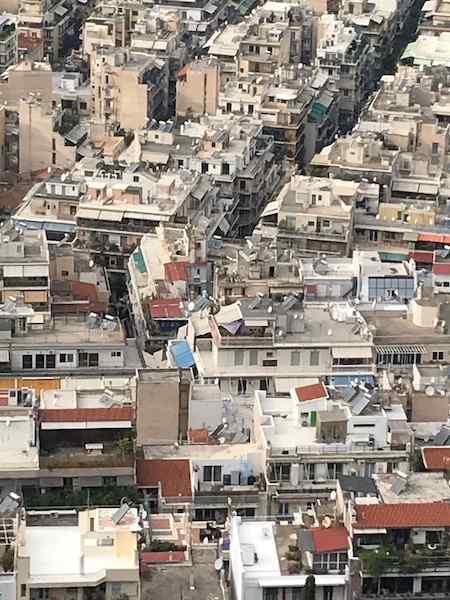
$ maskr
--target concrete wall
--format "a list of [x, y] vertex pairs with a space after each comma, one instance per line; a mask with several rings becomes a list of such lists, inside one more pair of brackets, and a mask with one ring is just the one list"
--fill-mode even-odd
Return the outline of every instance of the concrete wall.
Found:
[[136, 419], [137, 441], [138, 446], [151, 443], [175, 443], [179, 437], [179, 419], [180, 393], [178, 381], [173, 378], [166, 381], [138, 381], [137, 388], [137, 414]]
[[196, 67], [194, 62], [194, 65], [187, 66], [185, 78], [177, 80], [177, 85], [176, 108], [177, 114], [183, 116], [190, 112], [199, 115], [208, 114], [215, 115], [218, 105], [220, 74], [219, 66], [215, 63]]
[[19, 101], [19, 172], [24, 174], [44, 170], [51, 166], [62, 169], [70, 169], [75, 161], [75, 154], [76, 148], [64, 145], [64, 140], [59, 134], [53, 131], [53, 117], [45, 103], [24, 100]]
[[8, 78], [4, 80], [0, 80], [0, 101], [6, 101], [8, 105], [8, 109], [18, 108], [20, 98], [28, 97], [31, 92], [41, 97], [42, 101], [47, 102], [51, 102], [53, 93], [52, 88], [52, 80], [53, 74], [50, 67], [38, 68], [33, 68], [32, 62], [20, 63], [20, 69], [14, 69], [9, 72]]

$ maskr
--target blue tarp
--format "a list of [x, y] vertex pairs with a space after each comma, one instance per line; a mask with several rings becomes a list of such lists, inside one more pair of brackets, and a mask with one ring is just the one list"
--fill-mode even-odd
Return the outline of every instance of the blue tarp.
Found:
[[194, 365], [195, 363], [193, 354], [189, 345], [186, 340], [179, 340], [170, 343], [169, 350], [173, 359], [175, 363], [177, 368], [188, 368]]

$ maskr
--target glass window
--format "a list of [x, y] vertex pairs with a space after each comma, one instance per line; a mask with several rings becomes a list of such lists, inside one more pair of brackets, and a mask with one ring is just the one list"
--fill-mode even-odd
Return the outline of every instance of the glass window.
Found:
[[33, 359], [32, 355], [23, 355], [22, 358], [22, 368], [26, 369], [30, 369], [33, 368]]
[[36, 355], [36, 368], [45, 368], [45, 357], [43, 354], [40, 354]]
[[312, 350], [310, 354], [310, 366], [318, 366], [319, 364], [319, 351], [317, 350]]
[[235, 366], [242, 366], [244, 363], [244, 351], [242, 350], [235, 350], [234, 358], [234, 362]]
[[250, 366], [254, 366], [258, 364], [258, 350], [256, 349], [251, 349], [250, 351], [249, 360], [249, 364]]
[[291, 354], [291, 366], [299, 366], [300, 364], [300, 352], [298, 351], [292, 351]]

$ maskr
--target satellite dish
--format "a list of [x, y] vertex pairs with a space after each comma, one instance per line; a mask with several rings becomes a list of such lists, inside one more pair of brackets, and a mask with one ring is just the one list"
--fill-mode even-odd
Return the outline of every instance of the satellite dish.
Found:
[[331, 517], [325, 516], [322, 521], [322, 527], [327, 528], [329, 528], [332, 524], [332, 522], [330, 518]]
[[429, 397], [431, 397], [435, 395], [435, 388], [431, 385], [430, 385], [425, 388], [425, 394]]
[[223, 565], [223, 560], [220, 556], [219, 558], [215, 560], [214, 566], [216, 571], [220, 571], [222, 569]]

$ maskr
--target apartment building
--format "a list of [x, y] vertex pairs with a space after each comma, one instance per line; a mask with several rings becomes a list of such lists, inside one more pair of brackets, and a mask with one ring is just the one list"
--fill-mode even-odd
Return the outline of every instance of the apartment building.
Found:
[[333, 15], [324, 15], [320, 17], [317, 56], [316, 62], [320, 73], [329, 76], [340, 92], [339, 117], [339, 128], [344, 132], [351, 130], [357, 121], [363, 101], [369, 93], [368, 84], [368, 46], [365, 40], [351, 27], [347, 26]]
[[[224, 307], [214, 316], [207, 317], [201, 314], [191, 314], [188, 325], [187, 338], [193, 348], [197, 370], [203, 381], [219, 378], [222, 390], [242, 394], [251, 393], [255, 390], [286, 390], [286, 385], [307, 378], [370, 375], [374, 373], [371, 335], [361, 315], [351, 307], [337, 304], [327, 308], [307, 304], [303, 307], [299, 298], [289, 294], [284, 301], [259, 296], [253, 299], [242, 298], [239, 303]], [[353, 359], [344, 365], [332, 360], [340, 353], [342, 344], [346, 345], [346, 354]], [[211, 334], [211, 339], [204, 337]]]
[[73, 175], [84, 181], [86, 190], [77, 212], [77, 234], [76, 247], [82, 250], [88, 249], [95, 260], [99, 260], [109, 269], [122, 270], [126, 269], [127, 259], [134, 250], [144, 234], [154, 232], [157, 225], [162, 222], [185, 222], [191, 214], [191, 209], [198, 205], [197, 194], [202, 200], [210, 188], [204, 183], [204, 176], [195, 174], [189, 171], [171, 172], [150, 171], [135, 163], [108, 163], [85, 159], [78, 164], [78, 175]]
[[225, 23], [229, 15], [231, 5], [227, 1], [221, 4], [207, 0], [196, 0], [193, 2], [182, 0], [159, 0], [155, 4], [156, 8], [167, 13], [176, 13], [181, 21], [181, 25], [188, 35], [189, 43], [192, 47], [200, 46], [216, 31]]
[[63, 56], [65, 35], [72, 30], [73, 24], [74, 6], [67, 2], [67, 0], [53, 2], [45, 0], [21, 0], [19, 4], [17, 28], [18, 42], [18, 55], [20, 59], [36, 60], [41, 61], [45, 56], [51, 62], [56, 61]]
[[35, 314], [31, 306], [23, 304], [23, 299], [19, 296], [9, 298], [3, 303], [0, 313], [2, 327], [1, 370], [8, 372], [17, 372], [37, 370], [43, 371], [85, 369], [95, 368], [106, 369], [121, 369], [125, 371], [141, 366], [142, 362], [133, 340], [126, 342], [121, 324], [114, 317], [102, 318], [94, 314], [87, 316], [57, 317], [46, 323], [33, 324]]
[[[349, 564], [351, 555], [351, 544], [348, 532], [343, 526], [332, 525], [331, 519], [329, 529], [323, 528], [306, 514], [300, 514], [281, 523], [274, 517], [268, 517], [264, 520], [243, 519], [237, 516], [233, 518], [232, 523], [230, 546], [230, 566], [233, 590], [238, 600], [262, 600], [268, 598], [278, 599], [283, 595], [291, 599], [301, 596], [308, 585], [308, 575], [313, 569], [313, 565], [324, 561], [332, 567], [323, 573], [314, 575], [316, 598], [343, 600], [346, 596], [349, 580], [348, 571], [345, 567]], [[330, 562], [331, 555], [337, 558]]]
[[206, 258], [206, 242], [202, 236], [196, 236], [194, 232], [189, 232], [185, 226], [178, 226], [158, 226], [155, 235], [145, 235], [137, 248], [130, 257], [128, 264], [129, 284], [129, 294], [136, 330], [145, 339], [168, 335], [175, 335], [179, 327], [187, 323], [187, 307], [185, 303], [211, 290], [211, 267]]
[[[336, 481], [342, 476], [357, 476], [370, 477], [374, 474], [391, 472], [396, 468], [408, 470], [409, 454], [412, 435], [408, 427], [406, 414], [401, 403], [380, 403], [378, 395], [371, 383], [359, 383], [326, 387], [323, 383], [303, 384], [292, 389], [288, 397], [270, 396], [264, 392], [255, 392], [254, 417], [260, 443], [267, 451], [268, 503], [270, 514], [292, 515], [312, 505], [319, 506], [329, 498], [330, 491], [336, 490]], [[336, 362], [347, 363], [344, 353]]]
[[108, 127], [116, 127], [128, 130], [144, 127], [148, 119], [157, 118], [164, 118], [167, 112], [168, 98], [168, 64], [160, 58], [154, 57], [148, 54], [131, 52], [129, 48], [108, 48], [98, 47], [91, 54], [91, 84], [94, 97], [92, 118]]
[[[214, 227], [219, 228], [223, 235], [243, 235], [251, 232], [257, 217], [267, 200], [278, 186], [282, 172], [282, 167], [275, 159], [273, 151], [274, 143], [272, 137], [264, 135], [261, 121], [254, 117], [244, 117], [220, 115], [214, 117], [208, 116], [202, 117], [199, 122], [187, 121], [176, 131], [171, 123], [161, 124], [154, 123], [135, 140], [136, 153], [142, 160], [152, 164], [159, 169], [168, 169], [188, 171], [209, 177], [217, 191], [217, 200], [211, 208], [209, 229], [213, 232]], [[202, 206], [200, 201], [198, 208]]]
[[15, 63], [17, 59], [17, 43], [16, 20], [11, 16], [5, 15], [0, 18], [0, 71], [2, 72]]
[[187, 117], [195, 117], [206, 115], [215, 115], [217, 109], [220, 79], [220, 63], [211, 59], [198, 61], [186, 65], [178, 72], [176, 88], [176, 112], [178, 116]]
[[0, 235], [1, 242], [0, 257], [0, 267], [2, 275], [1, 282], [1, 300], [4, 304], [19, 298], [21, 302], [31, 306], [34, 312], [31, 321], [35, 324], [41, 324], [46, 322], [50, 319], [51, 309], [49, 268], [49, 253], [45, 231], [18, 230], [14, 227], [3, 229]]
[[307, 79], [302, 78], [302, 73], [293, 66], [281, 71], [276, 84], [271, 77], [255, 76], [242, 77], [226, 84], [219, 97], [219, 108], [224, 113], [255, 115], [263, 122], [265, 134], [274, 137], [275, 150], [278, 160], [286, 159], [293, 164], [305, 164], [309, 158], [306, 152], [305, 127], [314, 94], [307, 84]]
[[20, 523], [16, 558], [17, 584], [21, 597], [32, 600], [44, 597], [70, 600], [81, 597], [93, 597], [97, 593], [110, 600], [123, 593], [132, 600], [139, 600], [140, 590], [137, 529], [139, 521], [136, 509], [129, 509], [124, 505], [119, 509], [95, 509], [72, 513], [70, 518], [56, 512], [54, 521], [50, 524], [32, 513], [27, 513]]
[[379, 192], [377, 185], [369, 186], [341, 180], [294, 175], [281, 191], [276, 200], [267, 205], [262, 215], [262, 222], [270, 226], [275, 220], [274, 236], [280, 248], [303, 251], [306, 256], [323, 252], [348, 256], [352, 243], [352, 232], [355, 207], [372, 197], [376, 201]]
[[18, 227], [26, 229], [41, 229], [45, 231], [47, 239], [53, 241], [60, 241], [67, 235], [75, 231], [77, 207], [81, 196], [81, 184], [66, 173], [61, 175], [52, 175], [44, 181], [36, 183], [27, 193], [19, 207], [12, 217], [13, 223]]

